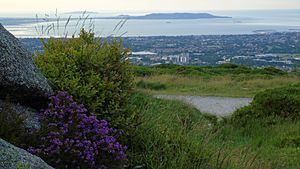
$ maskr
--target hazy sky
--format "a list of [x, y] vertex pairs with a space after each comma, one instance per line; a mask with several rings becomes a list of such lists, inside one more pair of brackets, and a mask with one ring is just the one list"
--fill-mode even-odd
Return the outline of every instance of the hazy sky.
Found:
[[255, 9], [300, 9], [300, 0], [0, 0], [0, 12], [42, 12], [55, 11], [57, 8], [60, 12], [69, 11], [85, 10], [103, 12], [114, 12], [137, 11], [199, 11], [222, 10], [232, 10]]

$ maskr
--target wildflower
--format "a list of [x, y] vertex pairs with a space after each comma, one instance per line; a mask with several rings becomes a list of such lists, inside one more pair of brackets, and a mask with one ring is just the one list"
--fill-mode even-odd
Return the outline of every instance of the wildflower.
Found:
[[49, 132], [40, 139], [40, 147], [30, 147], [28, 151], [41, 157], [56, 168], [107, 168], [103, 161], [120, 161], [126, 159], [125, 151], [127, 147], [122, 145], [118, 142], [118, 138], [121, 132], [115, 129], [109, 128], [109, 123], [105, 120], [99, 121], [93, 113], [88, 113], [86, 108], [82, 105], [75, 102], [72, 96], [70, 96], [65, 92], [60, 92], [55, 96], [50, 96], [51, 103], [48, 104], [48, 108], [41, 111], [41, 118], [45, 124], [46, 127]]

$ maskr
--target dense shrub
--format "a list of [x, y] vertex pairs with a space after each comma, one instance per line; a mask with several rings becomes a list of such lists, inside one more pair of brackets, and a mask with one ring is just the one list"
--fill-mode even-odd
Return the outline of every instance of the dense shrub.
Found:
[[66, 92], [60, 92], [55, 96], [50, 97], [51, 101], [47, 109], [43, 110], [41, 113], [42, 124], [41, 137], [36, 147], [29, 148], [30, 152], [39, 156], [56, 168], [105, 168], [112, 164], [116, 164], [126, 158], [124, 151], [126, 150], [126, 146], [122, 146], [118, 141], [119, 134], [121, 133], [116, 130], [108, 127], [107, 121], [103, 120], [99, 121], [93, 113], [88, 113], [86, 108], [82, 105], [77, 104]]
[[266, 74], [275, 75], [284, 75], [288, 73], [284, 71], [273, 67], [265, 67], [267, 68], [263, 68], [261, 71]]
[[123, 129], [132, 125], [132, 121], [128, 118], [134, 118], [131, 112], [125, 111], [127, 100], [132, 87], [132, 82], [133, 78], [131, 69], [128, 61], [127, 60], [128, 50], [121, 47], [121, 43], [114, 39], [106, 40], [94, 37], [94, 34], [82, 30], [79, 38], [61, 39], [50, 38], [47, 42], [43, 42], [44, 48], [44, 52], [37, 55], [35, 62], [48, 79], [48, 80], [56, 90], [64, 90], [73, 95], [76, 100], [85, 104], [89, 110], [96, 114], [99, 119], [106, 119], [110, 122], [112, 126]]
[[253, 101], [250, 106], [245, 107], [238, 110], [232, 115], [232, 120], [238, 123], [246, 123], [250, 120], [263, 118], [272, 119], [292, 119], [290, 120], [296, 119], [300, 119], [300, 86], [290, 86], [286, 87], [278, 88], [274, 89], [270, 89], [260, 93], [255, 96]]
[[171, 69], [176, 69], [182, 67], [182, 66], [175, 64], [162, 64], [154, 66], [154, 68], [158, 68]]
[[226, 64], [222, 64], [217, 66], [218, 68], [222, 68], [233, 69], [243, 67], [243, 66], [237, 64], [227, 63]]
[[8, 103], [8, 99], [7, 101], [3, 102], [2, 106], [3, 104], [2, 110], [0, 110], [0, 138], [1, 138], [15, 145], [19, 145], [19, 147], [22, 143], [22, 141], [25, 136], [24, 119], [26, 117], [22, 117], [21, 115], [14, 111], [10, 104]]
[[158, 73], [153, 69], [151, 69], [147, 67], [143, 66], [135, 66], [133, 67], [134, 73], [134, 75], [137, 76], [149, 76], [155, 74], [153, 73]]
[[162, 90], [166, 89], [166, 85], [160, 83], [152, 82], [146, 82], [142, 80], [137, 83], [137, 87], [145, 89], [158, 90]]
[[276, 89], [268, 90], [264, 92], [257, 94], [254, 99], [254, 103], [253, 105], [258, 113], [260, 113], [260, 116], [279, 116], [285, 118], [289, 118], [296, 119], [300, 117], [300, 87], [283, 87], [285, 88], [280, 88]]
[[140, 76], [147, 76], [165, 74], [172, 74], [188, 76], [203, 76], [224, 75], [232, 75], [237, 76], [242, 75], [264, 77], [271, 77], [277, 75], [287, 75], [288, 73], [279, 69], [277, 69], [273, 67], [269, 67], [261, 69], [262, 68], [251, 68], [244, 65], [242, 65], [227, 63], [228, 64], [223, 64], [215, 66], [207, 66], [203, 67], [195, 66], [183, 66], [181, 65], [163, 64], [151, 67], [135, 66], [134, 69], [135, 75]]

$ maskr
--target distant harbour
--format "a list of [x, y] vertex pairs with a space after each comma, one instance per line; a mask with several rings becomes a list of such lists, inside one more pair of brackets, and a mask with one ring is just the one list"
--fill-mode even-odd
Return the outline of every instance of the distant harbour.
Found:
[[[277, 31], [273, 29], [268, 29], [266, 30], [257, 30], [253, 31], [254, 33], [261, 34], [274, 33], [278, 32]], [[289, 28], [289, 30], [290, 30], [290, 29]]]
[[289, 29], [289, 31], [298, 32], [300, 32], [300, 29]]

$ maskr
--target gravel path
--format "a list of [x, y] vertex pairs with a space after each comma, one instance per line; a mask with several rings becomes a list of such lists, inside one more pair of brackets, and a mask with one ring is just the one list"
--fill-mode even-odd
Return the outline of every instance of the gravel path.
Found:
[[155, 97], [164, 99], [173, 100], [180, 100], [192, 105], [202, 112], [203, 112], [223, 117], [231, 115], [236, 109], [243, 107], [250, 104], [252, 100], [251, 98], [239, 98], [219, 97], [213, 97], [207, 96], [209, 97], [195, 96], [187, 96], [167, 95], [156, 95]]

